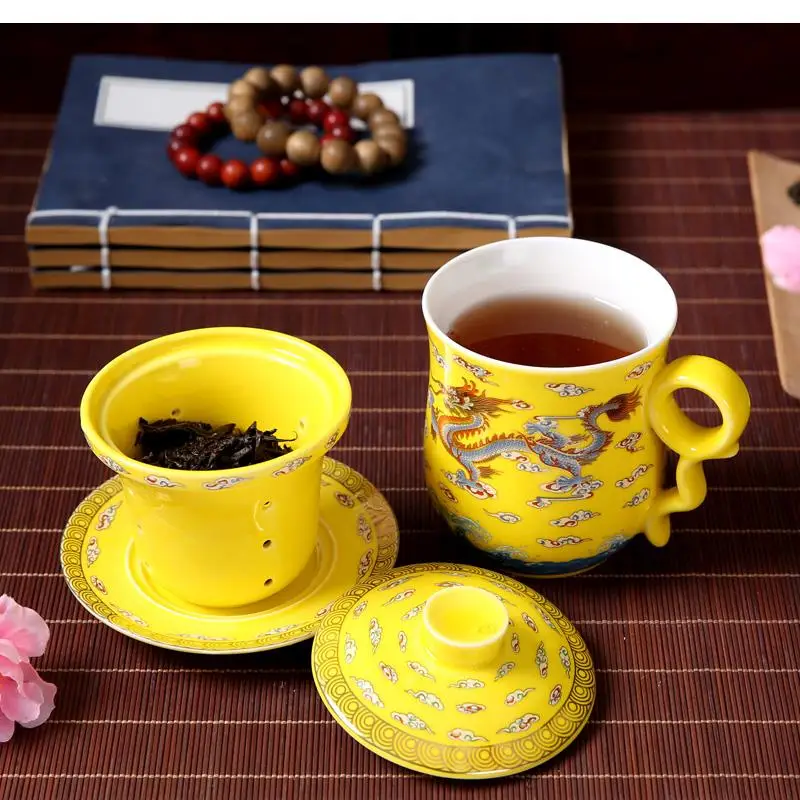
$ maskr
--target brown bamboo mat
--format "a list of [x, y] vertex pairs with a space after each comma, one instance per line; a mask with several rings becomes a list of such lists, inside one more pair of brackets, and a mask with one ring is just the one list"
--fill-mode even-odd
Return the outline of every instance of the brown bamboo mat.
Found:
[[[38, 667], [59, 689], [52, 721], [36, 731], [20, 731], [0, 751], [0, 798], [365, 798], [382, 797], [455, 798], [773, 798], [800, 797], [800, 494], [800, 405], [781, 393], [776, 370], [748, 185], [746, 149], [760, 148], [788, 157], [800, 156], [800, 114], [761, 114], [586, 117], [569, 119], [577, 234], [628, 248], [663, 270], [681, 299], [681, 317], [672, 355], [699, 351], [724, 359], [743, 374], [753, 396], [753, 416], [739, 458], [709, 465], [709, 498], [698, 511], [677, 517], [670, 545], [658, 551], [639, 539], [600, 570], [581, 577], [536, 584], [578, 625], [595, 655], [600, 699], [585, 734], [563, 755], [531, 774], [478, 786], [435, 780], [397, 768], [361, 748], [329, 718], [312, 685], [307, 645], [246, 657], [191, 657], [138, 644], [95, 622], [74, 601], [57, 569], [60, 527], [84, 493], [107, 476], [83, 444], [75, 409], [93, 370], [137, 341], [176, 330], [216, 324], [259, 325], [307, 337], [339, 359], [352, 377], [355, 405], [352, 424], [336, 454], [378, 484], [395, 508], [402, 527], [401, 562], [464, 558], [431, 510], [424, 492], [419, 450], [427, 353], [418, 295], [330, 294], [33, 294], [29, 291], [22, 231], [51, 129], [51, 118], [0, 117], [0, 589], [40, 611], [51, 624], [51, 645]], [[691, 398], [697, 419], [714, 421], [703, 401]]]

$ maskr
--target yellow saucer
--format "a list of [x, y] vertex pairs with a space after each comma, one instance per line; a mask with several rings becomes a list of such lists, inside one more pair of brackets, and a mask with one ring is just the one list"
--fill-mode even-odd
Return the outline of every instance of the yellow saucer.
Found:
[[437, 563], [407, 566], [365, 580], [336, 601], [320, 627], [312, 649], [312, 670], [319, 693], [334, 718], [357, 741], [381, 757], [412, 770], [441, 777], [465, 779], [494, 779], [533, 768], [561, 752], [576, 738], [588, 720], [596, 697], [594, 668], [584, 640], [561, 612], [535, 591], [510, 578], [477, 567]]
[[89, 495], [71, 515], [61, 541], [61, 565], [71, 591], [89, 612], [112, 628], [132, 638], [164, 648], [195, 653], [243, 653], [283, 647], [312, 637], [333, 602], [361, 579], [392, 569], [398, 554], [398, 526], [390, 507], [378, 490], [357, 472], [331, 458], [324, 459], [318, 544], [309, 565], [289, 587], [257, 604], [231, 609], [214, 609], [187, 604], [155, 586], [134, 552], [132, 523], [126, 511], [118, 478], [112, 478]]

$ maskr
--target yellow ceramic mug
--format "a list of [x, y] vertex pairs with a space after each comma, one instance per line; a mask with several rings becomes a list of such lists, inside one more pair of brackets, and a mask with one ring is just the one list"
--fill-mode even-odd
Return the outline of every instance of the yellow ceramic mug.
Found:
[[[326, 353], [305, 341], [281, 333], [249, 328], [206, 328], [162, 337], [131, 349], [107, 364], [92, 380], [84, 393], [80, 411], [82, 428], [93, 453], [118, 474], [137, 529], [133, 551], [156, 586], [191, 604], [214, 607], [234, 607], [261, 600], [290, 585], [312, 558], [317, 542], [320, 486], [323, 455], [336, 443], [349, 422], [351, 387], [343, 369]], [[233, 422], [244, 428], [255, 421], [260, 429], [277, 428], [277, 437], [294, 438], [292, 452], [274, 460], [228, 471], [188, 471], [155, 468], [134, 459], [134, 441], [140, 416], [152, 421], [169, 416], [218, 424]]]
[[[454, 258], [435, 273], [424, 290], [422, 305], [430, 342], [430, 371], [424, 435], [425, 475], [430, 494], [453, 530], [512, 571], [543, 575], [570, 574], [596, 566], [642, 530], [653, 544], [663, 546], [670, 536], [669, 513], [696, 509], [706, 497], [706, 484], [701, 461], [734, 456], [750, 413], [749, 395], [741, 378], [724, 364], [703, 356], [688, 356], [666, 363], [667, 347], [677, 321], [677, 302], [671, 287], [659, 272], [629, 253], [589, 241], [545, 237], [510, 240], [483, 246]], [[464, 311], [491, 300], [524, 294], [604, 301], [640, 323], [647, 344], [637, 352], [614, 361], [576, 368], [535, 368], [496, 361], [461, 347], [447, 335], [453, 323]], [[672, 395], [680, 388], [693, 388], [708, 395], [720, 409], [723, 423], [717, 428], [700, 427], [683, 414]], [[678, 453], [677, 488], [663, 489], [665, 445]]]

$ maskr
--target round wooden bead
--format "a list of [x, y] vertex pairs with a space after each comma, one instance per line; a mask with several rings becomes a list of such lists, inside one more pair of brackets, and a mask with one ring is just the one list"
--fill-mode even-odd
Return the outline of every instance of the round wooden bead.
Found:
[[354, 80], [346, 76], [340, 76], [331, 81], [328, 88], [328, 94], [332, 104], [341, 108], [349, 108], [352, 104], [357, 94], [357, 85]]
[[289, 126], [284, 122], [280, 120], [270, 120], [263, 125], [259, 130], [256, 137], [256, 143], [261, 152], [268, 156], [280, 158], [285, 154], [286, 150], [287, 141], [291, 132]]
[[297, 130], [290, 135], [286, 143], [286, 153], [288, 158], [292, 161], [301, 166], [312, 166], [318, 162], [320, 155], [320, 143], [316, 135], [310, 131], [306, 130]]
[[259, 114], [255, 110], [238, 113], [231, 118], [231, 129], [235, 138], [244, 141], [254, 141], [263, 123]]
[[404, 142], [404, 144], [407, 140], [407, 135], [403, 128], [397, 124], [391, 123], [385, 123], [380, 125], [377, 125], [371, 129], [373, 138], [378, 139], [395, 138]]
[[281, 93], [285, 95], [291, 95], [299, 86], [299, 77], [296, 69], [290, 65], [285, 64], [281, 64], [272, 68], [271, 72], [271, 76], [278, 86]]
[[388, 162], [388, 156], [374, 140], [370, 139], [362, 139], [355, 144], [354, 147], [357, 165], [361, 172], [368, 175], [378, 172], [385, 167]]
[[253, 67], [244, 74], [243, 79], [255, 87], [261, 96], [267, 96], [277, 92], [277, 85], [267, 69], [264, 67]]
[[383, 102], [379, 96], [373, 93], [366, 93], [364, 94], [358, 94], [353, 101], [351, 111], [354, 116], [363, 120], [367, 120], [372, 113], [378, 109], [383, 107]]
[[225, 106], [225, 114], [229, 121], [234, 117], [240, 114], [256, 110], [254, 98], [244, 95], [238, 95], [231, 98]]
[[251, 97], [254, 104], [258, 94], [258, 89], [251, 83], [243, 79], [238, 79], [231, 84], [229, 88], [228, 95], [229, 99], [238, 96]]
[[320, 160], [322, 166], [329, 174], [343, 174], [353, 169], [356, 163], [355, 156], [355, 152], [352, 145], [341, 139], [334, 139], [330, 138], [322, 144]]
[[302, 70], [300, 74], [300, 82], [302, 91], [308, 99], [318, 99], [323, 97], [328, 90], [329, 83], [329, 79], [326, 72], [321, 68], [317, 66], [309, 66]]
[[404, 160], [407, 150], [407, 145], [405, 140], [392, 136], [381, 138], [376, 137], [374, 140], [378, 145], [386, 154], [392, 166], [396, 166]]
[[383, 108], [378, 108], [371, 113], [368, 118], [368, 125], [371, 130], [382, 125], [389, 124], [400, 127], [400, 122], [398, 117], [394, 112], [389, 109]]

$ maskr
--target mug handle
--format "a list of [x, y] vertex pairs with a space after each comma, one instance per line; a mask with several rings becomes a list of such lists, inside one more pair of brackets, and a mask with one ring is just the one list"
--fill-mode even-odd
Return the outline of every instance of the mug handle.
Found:
[[[739, 440], [749, 420], [751, 403], [748, 391], [741, 377], [726, 365], [715, 359], [698, 355], [680, 357], [669, 364], [655, 377], [648, 396], [647, 411], [650, 424], [662, 442], [679, 456], [676, 472], [676, 487], [659, 491], [645, 520], [645, 535], [654, 546], [665, 546], [670, 536], [670, 513], [697, 509], [706, 498], [707, 488], [702, 462], [709, 459], [731, 458], [739, 452]], [[714, 428], [699, 425], [688, 418], [675, 401], [674, 392], [683, 388], [695, 389], [708, 396], [718, 406], [723, 422]]]

